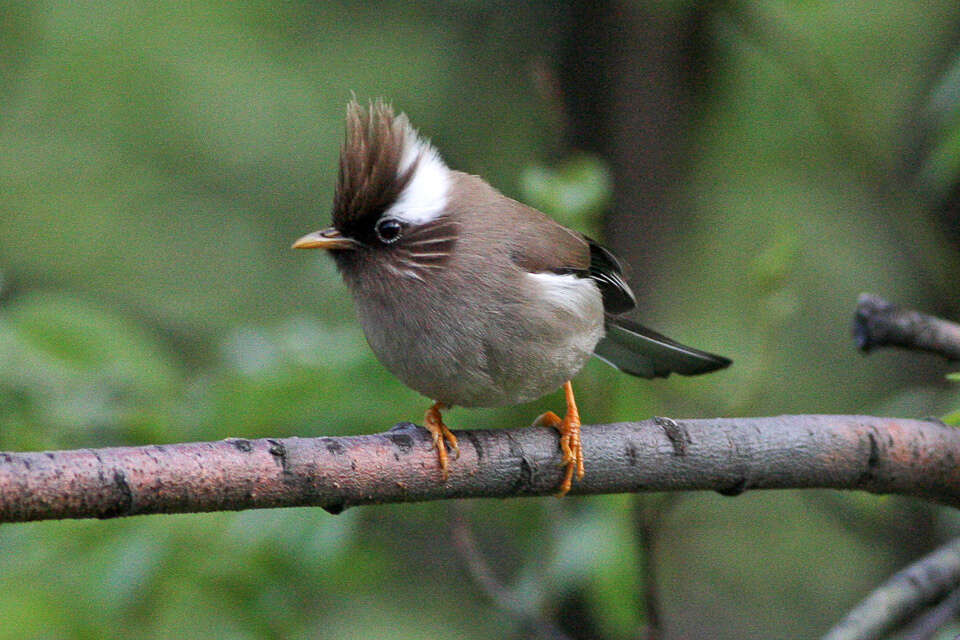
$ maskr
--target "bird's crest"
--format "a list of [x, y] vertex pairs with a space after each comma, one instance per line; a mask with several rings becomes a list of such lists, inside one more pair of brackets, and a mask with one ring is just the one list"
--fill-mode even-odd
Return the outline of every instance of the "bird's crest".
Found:
[[399, 200], [414, 179], [422, 163], [442, 162], [433, 147], [419, 137], [404, 114], [395, 115], [392, 106], [380, 99], [370, 102], [365, 108], [354, 97], [347, 106], [346, 137], [341, 149], [340, 163], [333, 208], [333, 222], [335, 227], [347, 233], [359, 228], [373, 224], [381, 215]]

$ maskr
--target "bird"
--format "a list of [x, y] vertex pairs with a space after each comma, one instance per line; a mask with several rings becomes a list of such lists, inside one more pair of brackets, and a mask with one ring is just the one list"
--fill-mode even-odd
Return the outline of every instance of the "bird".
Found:
[[442, 481], [447, 482], [451, 455], [459, 456], [458, 439], [443, 421], [442, 412], [452, 407], [496, 407], [526, 403], [563, 388], [567, 408], [563, 418], [550, 411], [538, 417], [533, 424], [557, 429], [563, 469], [556, 495], [563, 496], [586, 474], [580, 433], [581, 421], [571, 382], [592, 355], [628, 374], [645, 378], [702, 374], [729, 366], [730, 359], [683, 345], [622, 316], [636, 307], [636, 299], [625, 279], [623, 266], [610, 250], [578, 231], [567, 228], [536, 209], [505, 196], [480, 177], [449, 168], [435, 147], [412, 126], [407, 116], [380, 98], [361, 105], [354, 95], [346, 107], [346, 126], [332, 206], [332, 226], [304, 235], [292, 244], [293, 249], [326, 249], [352, 295], [366, 340], [380, 362], [407, 386], [434, 401], [423, 417], [435, 448]]

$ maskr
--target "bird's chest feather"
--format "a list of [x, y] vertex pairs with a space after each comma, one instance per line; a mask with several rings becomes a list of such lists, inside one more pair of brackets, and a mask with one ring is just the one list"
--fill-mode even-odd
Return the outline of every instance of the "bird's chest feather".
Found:
[[599, 291], [588, 281], [569, 276], [511, 272], [509, 277], [492, 278], [482, 269], [461, 269], [433, 274], [426, 280], [414, 278], [392, 279], [390, 286], [369, 286], [370, 277], [350, 283], [357, 303], [358, 315], [372, 350], [388, 369], [410, 387], [435, 400], [459, 406], [498, 406], [531, 401], [557, 388], [581, 370], [603, 332], [603, 312]]

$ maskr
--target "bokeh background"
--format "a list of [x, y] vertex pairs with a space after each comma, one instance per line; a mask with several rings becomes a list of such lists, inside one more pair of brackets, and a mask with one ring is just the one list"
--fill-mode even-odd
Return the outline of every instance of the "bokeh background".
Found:
[[[576, 383], [584, 420], [834, 412], [940, 417], [960, 408], [960, 391], [944, 379], [950, 368], [933, 357], [893, 352], [861, 356], [850, 339], [855, 296], [866, 290], [945, 317], [960, 318], [960, 6], [955, 1], [533, 2], [7, 2], [0, 4], [0, 449], [21, 451], [246, 437], [369, 433], [421, 415], [428, 402], [389, 376], [367, 349], [345, 288], [325, 257], [288, 250], [293, 239], [328, 223], [345, 103], [385, 96], [440, 148], [448, 162], [608, 243], [628, 261], [640, 302], [638, 319], [685, 342], [730, 356], [736, 365], [710, 377], [646, 382], [591, 363]], [[643, 638], [654, 605], [664, 638], [815, 638], [886, 575], [960, 530], [957, 515], [912, 500], [811, 491], [712, 495], [534, 499], [355, 508], [335, 516], [314, 508], [0, 526], [0, 638]], [[514, 427], [563, 402], [557, 395], [515, 409], [451, 411], [454, 428]], [[480, 559], [498, 584], [492, 590], [467, 567]]]

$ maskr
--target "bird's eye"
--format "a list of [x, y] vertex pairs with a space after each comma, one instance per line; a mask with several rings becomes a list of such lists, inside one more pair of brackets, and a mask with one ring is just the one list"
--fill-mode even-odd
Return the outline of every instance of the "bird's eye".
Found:
[[384, 219], [377, 223], [375, 230], [380, 240], [386, 244], [391, 244], [395, 242], [400, 238], [403, 228], [401, 223], [394, 219]]

